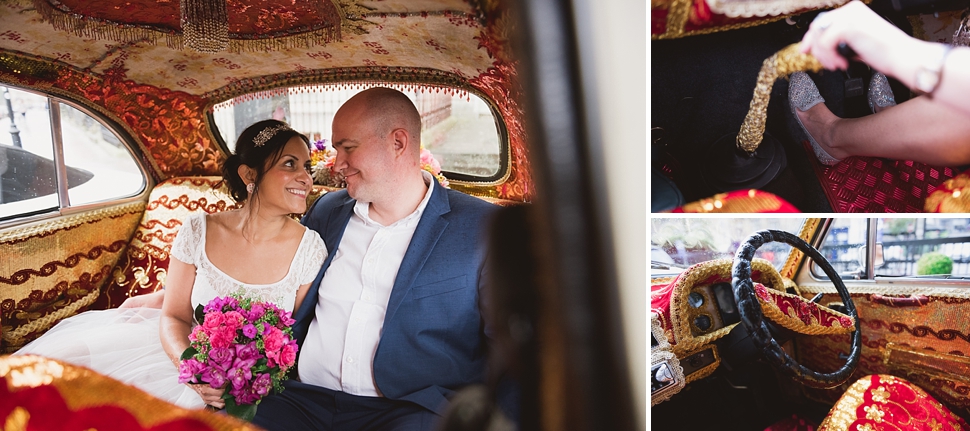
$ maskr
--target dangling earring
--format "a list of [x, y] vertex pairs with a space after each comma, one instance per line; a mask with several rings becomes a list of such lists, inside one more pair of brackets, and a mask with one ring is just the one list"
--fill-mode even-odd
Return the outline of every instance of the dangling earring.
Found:
[[251, 195], [254, 193], [255, 189], [255, 183], [248, 183], [246, 187], [247, 192]]

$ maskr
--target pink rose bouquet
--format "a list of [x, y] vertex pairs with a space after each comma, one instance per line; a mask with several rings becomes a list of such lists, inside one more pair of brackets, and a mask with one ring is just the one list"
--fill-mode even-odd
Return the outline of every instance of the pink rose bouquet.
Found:
[[279, 392], [283, 390], [282, 383], [287, 377], [287, 373], [295, 363], [298, 346], [292, 335], [291, 325], [295, 322], [288, 311], [282, 309], [271, 303], [257, 301], [236, 295], [217, 297], [204, 306], [200, 305], [195, 312], [199, 325], [195, 326], [189, 336], [190, 344], [181, 357], [179, 383], [207, 383], [214, 388], [225, 388], [224, 398], [227, 414], [246, 420], [251, 420], [261, 399], [272, 391]]

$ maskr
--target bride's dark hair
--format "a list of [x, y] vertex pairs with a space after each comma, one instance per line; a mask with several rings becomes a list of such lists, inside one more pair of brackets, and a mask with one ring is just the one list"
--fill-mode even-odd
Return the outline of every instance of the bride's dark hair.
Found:
[[257, 171], [255, 182], [257, 189], [267, 168], [278, 161], [287, 142], [295, 136], [299, 136], [309, 148], [310, 143], [308, 137], [292, 129], [284, 122], [277, 120], [264, 120], [248, 126], [237, 138], [234, 154], [230, 155], [223, 164], [222, 175], [228, 187], [230, 194], [236, 202], [242, 202], [249, 198], [245, 182], [238, 173], [239, 166], [245, 165]]

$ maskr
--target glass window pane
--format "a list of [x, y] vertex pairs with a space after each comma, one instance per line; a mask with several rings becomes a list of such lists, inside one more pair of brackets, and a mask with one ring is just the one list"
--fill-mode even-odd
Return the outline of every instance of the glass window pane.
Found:
[[59, 205], [57, 193], [55, 164], [53, 160], [53, 150], [48, 101], [47, 97], [11, 88], [0, 87], [4, 97], [4, 105], [0, 107], [0, 219], [8, 219], [19, 215], [57, 209]]
[[[837, 219], [833, 221], [828, 230], [820, 251], [840, 276], [846, 279], [860, 279], [866, 276], [866, 247], [868, 220], [859, 218], [852, 219]], [[813, 261], [812, 270], [816, 277], [824, 279], [828, 278], [821, 269]]]
[[877, 256], [876, 276], [914, 276], [935, 278], [948, 275], [957, 276], [970, 276], [970, 219], [952, 219], [948, 218], [914, 219], [883, 218], [878, 220], [877, 243], [882, 245], [881, 259]]
[[[486, 178], [500, 174], [502, 144], [494, 115], [486, 102], [474, 94], [454, 95], [426, 90], [422, 91], [403, 91], [415, 104], [422, 118], [422, 145], [432, 153], [441, 165], [442, 171]], [[313, 141], [325, 141], [329, 144], [333, 115], [344, 102], [365, 88], [341, 89], [330, 86], [313, 85], [301, 87], [291, 87], [286, 94], [259, 93], [243, 97], [215, 106], [213, 116], [218, 130], [230, 150], [234, 149], [236, 138], [247, 126], [258, 121], [271, 118], [286, 121], [295, 129], [307, 135]]]
[[144, 189], [145, 179], [127, 147], [114, 133], [95, 118], [71, 106], [62, 103], [60, 106], [64, 154], [67, 171], [70, 201], [72, 206], [102, 201], [135, 195]]
[[[768, 229], [781, 230], [798, 235], [805, 219], [789, 218], [773, 218], [765, 219], [757, 218], [705, 219], [693, 218], [660, 218], [651, 220], [651, 263], [685, 268], [697, 263], [715, 259], [733, 258], [739, 246], [757, 231]], [[755, 257], [769, 260], [778, 269], [782, 268], [791, 250], [789, 245], [778, 242], [766, 243], [756, 251]]]

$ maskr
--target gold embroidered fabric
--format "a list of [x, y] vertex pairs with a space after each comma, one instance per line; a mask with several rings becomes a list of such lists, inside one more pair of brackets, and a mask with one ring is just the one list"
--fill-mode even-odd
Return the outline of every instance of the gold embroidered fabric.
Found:
[[738, 147], [749, 153], [755, 152], [760, 144], [764, 134], [766, 122], [767, 108], [774, 81], [780, 77], [786, 77], [792, 73], [799, 71], [818, 71], [822, 69], [822, 65], [811, 55], [798, 52], [797, 42], [784, 48], [764, 61], [756, 81], [756, 85], [749, 109], [736, 140]]

